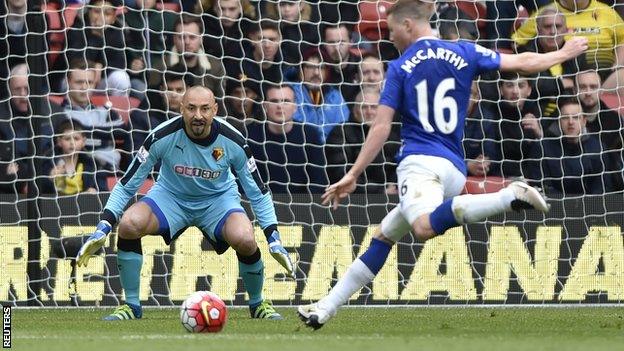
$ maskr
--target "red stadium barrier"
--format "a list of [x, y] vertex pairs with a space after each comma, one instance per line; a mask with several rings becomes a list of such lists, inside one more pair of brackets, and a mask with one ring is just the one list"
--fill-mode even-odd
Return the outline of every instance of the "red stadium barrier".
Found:
[[[139, 189], [137, 193], [140, 194], [147, 194], [147, 193], [155, 183], [154, 180], [148, 178], [148, 179], [145, 180], [143, 184]], [[118, 180], [119, 179], [113, 176], [107, 178], [107, 185], [109, 189], [109, 191], [112, 191], [113, 187], [114, 187]]]
[[463, 193], [468, 194], [480, 194], [497, 192], [505, 187], [510, 184], [513, 180], [500, 177], [495, 177], [490, 176], [486, 177], [468, 177], [465, 185]]

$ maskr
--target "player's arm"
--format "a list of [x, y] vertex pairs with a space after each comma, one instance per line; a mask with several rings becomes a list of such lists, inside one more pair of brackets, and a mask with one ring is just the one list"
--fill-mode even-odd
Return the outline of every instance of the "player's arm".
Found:
[[358, 177], [380, 152], [391, 131], [393, 118], [396, 110], [399, 110], [404, 98], [403, 89], [403, 75], [394, 66], [390, 65], [387, 71], [386, 79], [383, 90], [381, 95], [376, 117], [370, 129], [360, 152], [354, 164], [348, 172], [336, 183], [330, 185], [322, 196], [322, 204], [332, 204], [335, 210], [338, 206], [340, 200], [346, 197], [355, 190]]
[[501, 54], [500, 71], [508, 71], [517, 72], [523, 75], [528, 75], [538, 73], [546, 70], [555, 65], [560, 64], [576, 57], [584, 52], [588, 49], [587, 38], [583, 37], [574, 37], [567, 41], [563, 47], [559, 50], [547, 53], [540, 53], [526, 52], [519, 54]]
[[287, 252], [283, 246], [281, 240], [277, 227], [277, 219], [270, 192], [268, 188], [263, 182], [261, 178], [251, 151], [247, 144], [242, 147], [237, 147], [232, 162], [242, 187], [250, 201], [252, 208], [265, 235], [269, 246], [269, 251], [274, 259], [280, 263], [287, 271], [288, 275], [295, 278], [294, 266]]
[[377, 115], [371, 127], [360, 152], [354, 164], [347, 173], [357, 179], [366, 168], [376, 157], [389, 137], [395, 112], [394, 108], [384, 105], [378, 105]]

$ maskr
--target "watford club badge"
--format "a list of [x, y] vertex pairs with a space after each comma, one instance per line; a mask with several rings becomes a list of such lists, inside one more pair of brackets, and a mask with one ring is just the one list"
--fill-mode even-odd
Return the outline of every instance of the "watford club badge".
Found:
[[212, 155], [216, 161], [218, 161], [224, 156], [224, 152], [223, 148], [217, 147], [218, 148], [214, 148], [212, 152]]

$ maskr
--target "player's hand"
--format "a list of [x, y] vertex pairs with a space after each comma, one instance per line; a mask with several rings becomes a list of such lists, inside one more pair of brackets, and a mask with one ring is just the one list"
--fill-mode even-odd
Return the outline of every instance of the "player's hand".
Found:
[[277, 230], [273, 230], [270, 236], [267, 236], [269, 247], [269, 251], [272, 256], [280, 265], [286, 269], [288, 277], [295, 278], [295, 273], [294, 266], [290, 257], [288, 253], [282, 245], [279, 233]]
[[486, 157], [483, 155], [479, 155], [475, 160], [471, 160], [467, 162], [468, 173], [473, 176], [483, 177], [489, 172], [490, 168], [491, 162], [488, 157]]
[[18, 164], [14, 162], [12, 162], [7, 166], [6, 171], [7, 175], [17, 175], [19, 168]]
[[88, 262], [92, 255], [98, 251], [104, 244], [107, 236], [112, 229], [111, 224], [107, 221], [103, 220], [98, 223], [95, 231], [87, 240], [83, 245], [80, 250], [76, 258], [77, 266], [87, 266]]
[[565, 42], [564, 46], [561, 50], [565, 53], [567, 58], [571, 59], [576, 57], [588, 50], [588, 39], [585, 37], [575, 36]]
[[531, 113], [528, 113], [522, 118], [521, 123], [523, 129], [528, 130], [532, 130], [537, 138], [540, 139], [543, 137], [543, 132], [540, 124], [538, 119]]
[[338, 205], [342, 199], [346, 197], [356, 189], [356, 177], [349, 173], [347, 173], [341, 180], [334, 184], [330, 185], [322, 196], [322, 204], [326, 205], [331, 204], [334, 210], [337, 209]]

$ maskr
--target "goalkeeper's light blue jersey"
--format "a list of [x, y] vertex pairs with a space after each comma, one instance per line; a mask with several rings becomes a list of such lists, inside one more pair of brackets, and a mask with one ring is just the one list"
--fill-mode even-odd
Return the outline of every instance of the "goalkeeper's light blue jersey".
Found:
[[483, 47], [469, 42], [450, 42], [431, 37], [423, 37], [407, 48], [400, 58], [390, 62], [383, 91], [379, 103], [390, 107], [401, 114], [402, 118], [401, 136], [402, 146], [397, 157], [398, 162], [409, 155], [427, 155], [441, 157], [450, 161], [461, 171], [466, 174], [462, 141], [467, 108], [473, 79], [483, 72], [499, 69], [501, 59], [499, 54]]
[[226, 122], [218, 117], [213, 120], [210, 134], [204, 139], [193, 139], [186, 133], [181, 115], [160, 125], [149, 134], [124, 176], [115, 186], [104, 209], [114, 214], [118, 221], [128, 201], [136, 192], [157, 162], [161, 162], [160, 173], [155, 186], [163, 187], [173, 193], [190, 212], [195, 208], [205, 208], [205, 204], [227, 191], [237, 190], [236, 178], [230, 168], [235, 171], [244, 191], [249, 199], [261, 227], [264, 228], [277, 222], [270, 192], [261, 180], [253, 157], [242, 135]]

